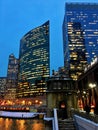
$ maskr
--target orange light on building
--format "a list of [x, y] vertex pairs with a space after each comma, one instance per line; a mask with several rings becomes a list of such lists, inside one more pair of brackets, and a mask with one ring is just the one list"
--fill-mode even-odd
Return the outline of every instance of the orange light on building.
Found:
[[83, 104], [81, 99], [79, 99], [78, 102], [78, 106], [82, 111], [83, 109]]
[[65, 104], [61, 104], [61, 108], [65, 108]]
[[35, 103], [38, 103], [38, 100], [35, 100]]
[[91, 111], [94, 111], [95, 105], [95, 99], [94, 90], [96, 86], [96, 84], [94, 83], [90, 83], [89, 86], [91, 89], [92, 94], [91, 99]]
[[60, 107], [60, 108], [64, 109], [66, 106], [65, 107], [65, 102], [61, 102]]
[[43, 102], [41, 101], [39, 102], [40, 106]]
[[22, 105], [25, 105], [25, 100], [23, 100], [22, 103]]

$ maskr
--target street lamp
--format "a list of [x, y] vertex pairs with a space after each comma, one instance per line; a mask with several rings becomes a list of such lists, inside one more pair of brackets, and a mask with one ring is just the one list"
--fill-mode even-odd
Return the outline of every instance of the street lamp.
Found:
[[96, 84], [94, 83], [90, 83], [89, 86], [91, 88], [95, 88], [96, 86]]

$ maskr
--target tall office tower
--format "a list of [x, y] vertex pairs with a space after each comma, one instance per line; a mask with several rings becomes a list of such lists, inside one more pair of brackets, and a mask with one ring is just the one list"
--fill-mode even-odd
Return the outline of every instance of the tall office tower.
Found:
[[[36, 82], [37, 84], [39, 80], [42, 80], [42, 78], [47, 79], [49, 77], [50, 73], [50, 60], [49, 43], [49, 21], [47, 21], [47, 22], [40, 26], [30, 31], [25, 35], [23, 37], [20, 41], [20, 50], [19, 57], [20, 61], [19, 66], [19, 77], [18, 93], [18, 97], [21, 97], [32, 96], [37, 88]], [[25, 84], [27, 85], [24, 85]]]
[[74, 79], [76, 80], [81, 73], [83, 72], [84, 68], [84, 67], [87, 63], [89, 64], [98, 54], [98, 16], [97, 18], [98, 10], [98, 4], [80, 3], [66, 3], [65, 10], [65, 15], [63, 25], [63, 35], [64, 53], [64, 65], [67, 70], [70, 70], [70, 76]]
[[12, 53], [9, 57], [9, 60], [7, 74], [7, 81], [6, 92], [7, 90], [6, 98], [15, 98], [16, 96], [16, 90], [18, 83], [18, 72], [19, 60], [16, 58], [15, 57]]

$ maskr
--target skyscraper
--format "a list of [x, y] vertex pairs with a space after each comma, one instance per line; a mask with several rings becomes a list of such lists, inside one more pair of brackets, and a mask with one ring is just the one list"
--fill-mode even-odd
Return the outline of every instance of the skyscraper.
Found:
[[0, 77], [0, 98], [4, 98], [4, 97], [6, 94], [6, 81], [7, 77]]
[[98, 4], [80, 3], [66, 3], [65, 10], [65, 15], [63, 25], [63, 32], [64, 58], [64, 65], [67, 70], [69, 70], [70, 74], [70, 75], [73, 79], [77, 79], [79, 75], [83, 72], [84, 68], [87, 63], [89, 64], [98, 54], [98, 16], [97, 18], [98, 10]]
[[[33, 90], [37, 88], [36, 84], [36, 80], [40, 80], [43, 78], [41, 77], [48, 78], [50, 74], [50, 55], [49, 48], [50, 50], [49, 43], [49, 21], [47, 21], [47, 22], [40, 26], [28, 32], [28, 33], [24, 35], [20, 41], [20, 45], [19, 60], [20, 58], [19, 66], [19, 89], [18, 96], [28, 96], [28, 95], [32, 96], [33, 92]], [[29, 85], [27, 85], [21, 86], [20, 84], [24, 82]], [[20, 92], [23, 87], [26, 88], [22, 90], [24, 90], [24, 95], [23, 92]], [[24, 87], [28, 86], [27, 87], [27, 88]]]
[[7, 92], [6, 97], [9, 98], [15, 98], [16, 96], [16, 91], [18, 83], [18, 72], [19, 60], [13, 55], [15, 54], [11, 54], [10, 56], [9, 54], [9, 60], [7, 74], [7, 81], [6, 90]]

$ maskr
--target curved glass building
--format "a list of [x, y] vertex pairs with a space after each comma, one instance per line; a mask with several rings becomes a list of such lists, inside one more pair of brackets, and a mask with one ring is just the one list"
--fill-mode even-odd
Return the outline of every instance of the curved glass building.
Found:
[[[18, 96], [26, 96], [30, 95], [32, 96], [34, 88], [35, 89], [37, 89], [36, 83], [35, 82], [39, 80], [43, 80], [42, 79], [43, 76], [45, 80], [49, 77], [50, 73], [50, 54], [49, 37], [49, 20], [42, 25], [30, 31], [26, 34], [24, 35], [20, 41], [20, 45], [19, 60], [20, 60], [19, 67], [19, 72], [18, 81], [19, 83]], [[24, 86], [23, 84], [24, 81]], [[25, 85], [26, 82], [26, 87]]]

